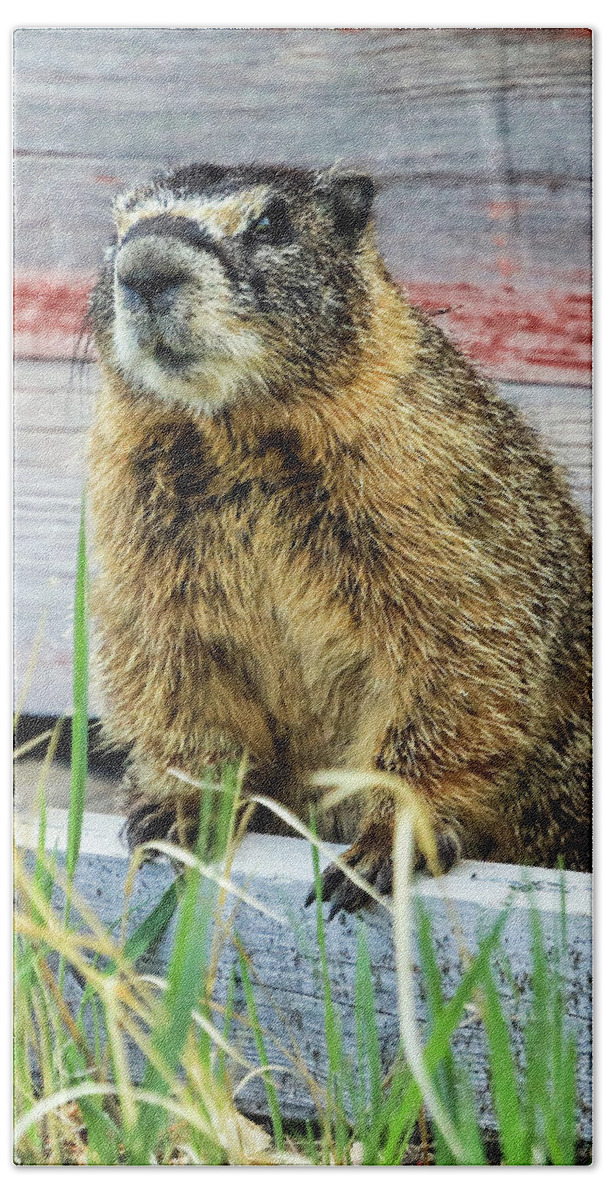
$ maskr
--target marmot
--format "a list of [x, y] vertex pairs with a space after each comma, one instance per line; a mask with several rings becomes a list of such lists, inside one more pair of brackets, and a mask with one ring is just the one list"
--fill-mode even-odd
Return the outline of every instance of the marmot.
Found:
[[[590, 869], [590, 551], [585, 525], [558, 470], [521, 417], [483, 380], [431, 320], [404, 299], [376, 250], [372, 223], [373, 181], [360, 173], [194, 163], [117, 198], [116, 234], [92, 296], [91, 317], [103, 375], [91, 445], [91, 496], [99, 571], [95, 602], [109, 737], [129, 749], [128, 818], [131, 844], [157, 836], [192, 838], [197, 822], [199, 793], [167, 773], [174, 766], [199, 779], [206, 766], [247, 753], [252, 783], [307, 818], [310, 771], [335, 767], [397, 771], [427, 800], [444, 869], [458, 854], [542, 865]], [[391, 798], [377, 790], [360, 798], [359, 830], [347, 857], [369, 881], [389, 890], [393, 813]], [[366, 898], [336, 870], [326, 874], [324, 897], [353, 910]]]

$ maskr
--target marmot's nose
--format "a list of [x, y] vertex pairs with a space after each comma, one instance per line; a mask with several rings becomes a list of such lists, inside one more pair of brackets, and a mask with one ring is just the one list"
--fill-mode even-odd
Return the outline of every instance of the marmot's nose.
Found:
[[121, 287], [124, 303], [130, 308], [139, 310], [143, 306], [152, 312], [160, 313], [168, 310], [175, 300], [180, 287], [189, 277], [184, 270], [177, 266], [163, 268], [154, 263], [140, 264], [133, 263], [122, 268], [118, 266], [117, 277]]

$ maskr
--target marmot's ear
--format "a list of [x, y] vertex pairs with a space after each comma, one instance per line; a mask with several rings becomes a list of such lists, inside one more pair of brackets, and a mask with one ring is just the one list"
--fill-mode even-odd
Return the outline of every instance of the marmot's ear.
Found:
[[371, 177], [361, 174], [338, 174], [328, 173], [319, 180], [319, 190], [329, 204], [334, 221], [335, 232], [349, 245], [354, 246], [365, 227], [368, 221], [374, 197], [375, 188]]

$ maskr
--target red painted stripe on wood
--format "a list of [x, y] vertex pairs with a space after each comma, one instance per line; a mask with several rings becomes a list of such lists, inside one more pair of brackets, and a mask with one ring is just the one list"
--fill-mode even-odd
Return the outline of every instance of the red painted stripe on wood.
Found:
[[483, 286], [468, 284], [435, 284], [413, 283], [406, 288], [411, 301], [429, 312], [449, 310], [435, 318], [460, 348], [492, 378], [521, 382], [589, 385], [591, 374], [592, 326], [591, 293], [550, 290], [520, 291], [509, 285]]
[[[14, 280], [14, 357], [19, 358], [48, 359], [71, 359], [76, 353], [78, 339], [87, 310], [89, 293], [94, 281], [94, 277], [78, 274], [27, 272], [16, 272]], [[88, 357], [93, 357], [90, 351]]]
[[[510, 285], [484, 286], [465, 283], [451, 284], [413, 282], [403, 286], [412, 302], [429, 312], [454, 341], [492, 378], [533, 383], [589, 384], [591, 367], [591, 296], [589, 292], [551, 290], [521, 291]], [[86, 276], [18, 272], [15, 278], [14, 296], [14, 351], [16, 357], [38, 359], [71, 358], [76, 354], [77, 341], [86, 312], [88, 296], [93, 280]], [[81, 346], [76, 357], [94, 357], [93, 351]]]

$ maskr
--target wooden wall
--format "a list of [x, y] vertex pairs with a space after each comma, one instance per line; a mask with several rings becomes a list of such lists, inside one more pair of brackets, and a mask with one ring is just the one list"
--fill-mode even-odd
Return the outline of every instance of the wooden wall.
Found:
[[590, 505], [590, 276], [591, 40], [586, 30], [320, 30], [94, 29], [19, 29], [15, 35], [15, 642], [17, 685], [22, 685], [41, 616], [47, 612], [25, 708], [31, 712], [57, 712], [69, 705], [71, 592], [85, 439], [97, 369], [93, 363], [72, 371], [69, 365], [92, 278], [110, 229], [109, 210], [112, 194], [161, 168], [195, 158], [231, 162], [262, 159], [323, 166], [338, 161], [372, 171], [380, 186], [377, 208], [378, 237], [389, 266], [416, 302], [432, 311], [448, 309], [436, 319], [529, 415], [565, 466], [583, 508]]

